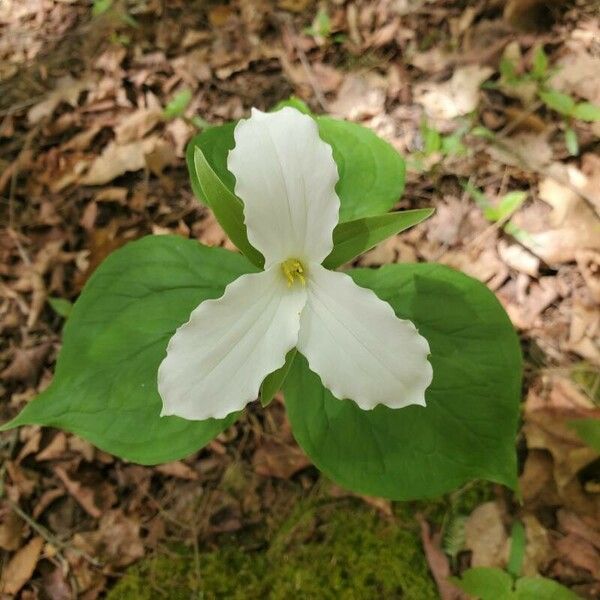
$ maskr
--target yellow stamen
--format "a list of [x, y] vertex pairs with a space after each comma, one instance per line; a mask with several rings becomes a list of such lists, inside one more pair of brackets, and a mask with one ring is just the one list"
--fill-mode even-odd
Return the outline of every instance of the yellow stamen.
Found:
[[281, 263], [281, 267], [284, 275], [287, 281], [288, 288], [292, 286], [296, 279], [298, 279], [304, 287], [306, 284], [305, 275], [305, 270], [302, 264], [299, 260], [295, 259], [289, 259]]

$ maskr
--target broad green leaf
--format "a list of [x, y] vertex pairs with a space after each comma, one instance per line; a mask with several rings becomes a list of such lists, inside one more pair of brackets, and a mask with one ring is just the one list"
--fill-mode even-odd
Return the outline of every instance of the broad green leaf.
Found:
[[518, 339], [502, 306], [484, 284], [444, 266], [432, 264], [388, 265], [378, 270], [362, 269], [348, 271], [359, 285], [373, 289], [378, 296], [391, 305], [399, 317], [412, 320], [430, 344], [434, 379], [426, 394], [427, 407], [411, 406], [396, 411], [380, 405], [372, 411], [362, 411], [352, 400], [339, 400], [323, 387], [318, 376], [311, 371], [305, 359], [298, 354], [284, 384], [286, 406], [296, 439], [319, 468], [336, 482], [356, 492], [401, 500], [437, 496], [473, 479], [482, 478], [514, 487], [517, 483], [515, 441], [519, 409], [522, 364]]
[[[340, 178], [336, 188], [341, 201], [340, 222], [382, 214], [390, 210], [401, 196], [404, 188], [405, 169], [403, 159], [389, 144], [375, 135], [372, 131], [356, 124], [319, 115], [316, 119], [322, 139], [332, 145], [334, 157], [338, 168]], [[208, 129], [193, 138], [189, 144], [186, 153], [188, 166], [194, 191], [199, 198], [205, 200], [194, 167], [194, 156], [196, 147], [200, 148], [213, 171], [233, 195], [236, 181], [227, 168], [227, 157], [229, 150], [234, 147], [233, 133], [236, 123], [229, 123], [225, 125]]]
[[591, 418], [587, 419], [578, 419], [572, 420], [568, 423], [576, 432], [579, 437], [589, 446], [596, 451], [600, 453], [600, 418]]
[[526, 539], [525, 530], [522, 523], [519, 521], [515, 521], [512, 527], [511, 534], [511, 538], [510, 553], [508, 561], [507, 570], [513, 577], [518, 577], [521, 573], [525, 553]]
[[188, 89], [183, 89], [175, 95], [171, 101], [166, 106], [163, 111], [163, 117], [168, 120], [181, 116], [187, 108], [192, 98], [192, 92]]
[[566, 116], [571, 116], [575, 107], [575, 101], [571, 96], [550, 88], [539, 92], [540, 99], [551, 109]]
[[73, 305], [69, 300], [57, 297], [49, 297], [47, 301], [53, 310], [60, 316], [67, 318], [71, 312]]
[[[471, 596], [483, 600], [516, 600], [512, 590], [513, 584], [512, 577], [507, 573], [501, 569], [489, 567], [479, 567], [466, 570], [460, 579], [453, 577], [450, 579], [452, 583]], [[542, 600], [540, 596], [537, 600]]]
[[515, 600], [582, 600], [579, 596], [564, 586], [553, 580], [540, 577], [523, 577], [516, 581], [516, 591]]
[[268, 406], [277, 392], [281, 389], [293, 362], [297, 352], [295, 348], [288, 352], [284, 365], [279, 369], [266, 377], [261, 386], [260, 393], [260, 400], [263, 407]]
[[600, 121], [600, 106], [587, 102], [583, 102], [576, 105], [572, 113], [572, 116], [577, 119], [589, 122], [593, 122]]
[[213, 211], [217, 219], [227, 234], [240, 251], [255, 265], [261, 267], [264, 263], [264, 258], [248, 241], [244, 221], [243, 204], [222, 182], [212, 169], [201, 149], [196, 146], [194, 158], [194, 171], [197, 176], [197, 184], [202, 191], [201, 193], [207, 204]]
[[235, 420], [236, 414], [222, 420], [188, 421], [175, 416], [160, 417], [161, 403], [156, 384], [157, 369], [165, 354], [168, 341], [178, 327], [187, 321], [191, 312], [201, 301], [221, 296], [226, 285], [241, 275], [255, 269], [243, 256], [218, 248], [207, 248], [194, 241], [174, 236], [149, 236], [126, 246], [110, 255], [93, 274], [73, 308], [64, 330], [63, 344], [51, 386], [27, 405], [19, 415], [0, 429], [27, 424], [37, 424], [65, 429], [79, 435], [105, 451], [141, 464], [152, 464], [174, 460], [186, 456], [203, 446]]
[[565, 140], [565, 144], [568, 151], [571, 156], [577, 156], [579, 153], [579, 146], [576, 131], [572, 128], [567, 126], [564, 133]]
[[334, 158], [337, 164], [340, 178], [336, 189], [341, 201], [340, 214], [340, 222], [387, 213], [401, 197], [404, 190], [405, 174], [405, 165], [403, 159], [394, 148], [370, 130], [357, 124], [322, 116], [316, 118], [322, 139], [332, 145]]
[[511, 216], [523, 203], [527, 197], [527, 192], [523, 191], [513, 191], [504, 195], [501, 199], [495, 211], [495, 221], [503, 220]]
[[389, 213], [382, 215], [349, 221], [338, 224], [333, 233], [334, 248], [323, 264], [326, 268], [333, 269], [351, 260], [370, 249], [387, 238], [397, 234], [423, 221], [432, 215], [435, 210], [427, 208]]

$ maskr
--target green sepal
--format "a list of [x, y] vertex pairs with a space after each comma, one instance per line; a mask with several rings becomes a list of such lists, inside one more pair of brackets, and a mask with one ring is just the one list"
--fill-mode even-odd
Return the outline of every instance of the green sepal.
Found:
[[269, 405], [277, 392], [281, 389], [288, 374], [297, 352], [295, 348], [288, 352], [283, 366], [266, 377], [261, 386], [260, 393], [260, 401], [262, 406], [265, 407]]
[[197, 178], [197, 182], [206, 203], [211, 209], [224, 230], [235, 245], [255, 266], [262, 267], [264, 263], [264, 257], [248, 241], [244, 222], [243, 205], [240, 199], [225, 186], [211, 167], [199, 146], [194, 148], [194, 167]]
[[323, 266], [329, 269], [334, 269], [367, 251], [386, 239], [403, 231], [429, 218], [434, 212], [433, 208], [420, 209], [401, 211], [339, 223], [334, 230], [333, 235], [334, 248], [330, 254], [323, 262]]

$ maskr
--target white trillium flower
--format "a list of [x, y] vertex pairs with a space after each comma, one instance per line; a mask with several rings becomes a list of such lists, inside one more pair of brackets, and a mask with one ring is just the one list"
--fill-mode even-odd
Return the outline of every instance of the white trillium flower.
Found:
[[412, 322], [398, 318], [389, 304], [379, 299], [373, 291], [358, 286], [348, 274], [326, 270], [321, 264], [333, 249], [332, 233], [338, 222], [340, 202], [335, 190], [339, 176], [330, 145], [321, 140], [315, 120], [288, 106], [272, 114], [253, 109], [250, 119], [240, 121], [234, 130], [235, 148], [228, 155], [228, 168], [236, 178], [235, 193], [243, 201], [248, 240], [266, 258], [263, 272], [246, 274], [229, 284], [219, 299], [204, 301], [192, 312], [189, 321], [178, 328], [168, 344], [167, 353], [158, 370], [158, 389], [163, 401], [162, 415], [175, 415], [192, 420], [222, 418], [255, 400], [265, 377], [284, 365], [287, 352], [297, 346], [321, 381], [337, 398], [354, 400], [365, 411], [381, 404], [396, 409], [412, 404], [425, 405], [425, 391], [432, 379], [428, 341], [419, 334]]

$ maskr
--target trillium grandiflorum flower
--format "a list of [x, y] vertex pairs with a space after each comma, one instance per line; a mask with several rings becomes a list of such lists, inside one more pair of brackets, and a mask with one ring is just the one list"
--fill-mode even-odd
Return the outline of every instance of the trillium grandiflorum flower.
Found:
[[243, 202], [248, 241], [265, 256], [263, 272], [246, 274], [229, 284], [220, 298], [203, 302], [191, 313], [189, 321], [177, 329], [167, 346], [167, 353], [158, 370], [158, 389], [163, 401], [162, 415], [175, 415], [192, 420], [223, 417], [242, 408], [257, 397], [264, 378], [284, 365], [286, 354], [296, 346], [323, 383], [338, 399], [351, 399], [366, 411], [380, 404], [396, 409], [412, 404], [425, 405], [425, 391], [432, 379], [428, 341], [420, 335], [412, 322], [398, 318], [389, 304], [379, 299], [373, 291], [358, 286], [348, 274], [326, 270], [321, 264], [333, 249], [332, 233], [339, 220], [340, 201], [335, 190], [339, 177], [331, 146], [321, 139], [314, 119], [288, 106], [271, 114], [253, 109], [250, 119], [239, 121], [234, 132], [235, 146], [228, 155], [228, 168], [236, 179], [235, 192]]

